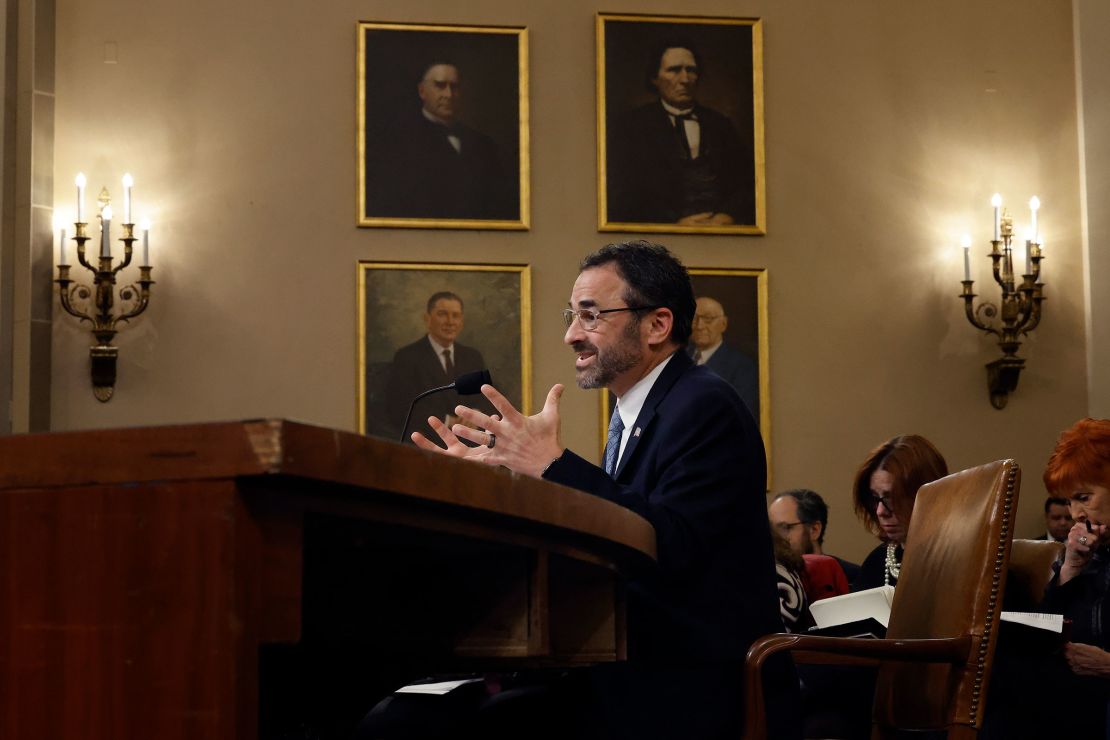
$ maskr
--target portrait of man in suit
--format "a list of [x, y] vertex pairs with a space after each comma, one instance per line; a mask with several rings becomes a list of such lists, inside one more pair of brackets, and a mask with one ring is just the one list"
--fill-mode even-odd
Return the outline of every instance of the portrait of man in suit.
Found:
[[412, 431], [431, 432], [426, 422], [429, 417], [451, 422], [456, 404], [483, 404], [482, 396], [461, 396], [452, 390], [437, 392], [417, 402], [406, 425], [405, 418], [414, 399], [423, 392], [451, 384], [463, 375], [485, 369], [515, 402], [530, 407], [529, 317], [530, 270], [524, 265], [480, 265], [361, 262], [359, 266], [359, 376], [358, 399], [359, 432], [410, 444]]
[[516, 35], [466, 32], [391, 30], [375, 27], [364, 30], [362, 42], [366, 62], [360, 71], [360, 139], [362, 148], [360, 225], [420, 226], [446, 222], [455, 227], [482, 226], [466, 222], [508, 222], [502, 226], [523, 225], [520, 177], [521, 140]]
[[757, 364], [742, 351], [724, 342], [723, 337], [728, 327], [729, 318], [720, 302], [709, 296], [699, 296], [696, 301], [696, 311], [688, 351], [696, 365], [704, 365], [728, 382], [738, 393], [755, 420], [760, 419], [759, 398], [759, 377]]
[[[407, 441], [411, 431], [431, 431], [427, 423], [428, 417], [435, 417], [447, 423], [455, 423], [455, 407], [466, 400], [451, 389], [427, 397], [417, 402], [404, 428], [411, 401], [426, 390], [451, 384], [461, 375], [486, 369], [485, 360], [477, 349], [456, 341], [464, 326], [464, 303], [461, 297], [451, 291], [438, 291], [428, 299], [423, 319], [427, 334], [399, 349], [394, 356], [389, 376], [387, 403], [389, 418], [399, 437]], [[481, 406], [481, 398], [470, 399]]]
[[[756, 151], [761, 151], [761, 124], [757, 126], [753, 79], [754, 27], [689, 23], [662, 23], [603, 16], [599, 34], [605, 73], [605, 89], [601, 104], [605, 111], [603, 186], [605, 196], [602, 226], [633, 223], [674, 226], [652, 230], [697, 230], [759, 233], [762, 227], [762, 176]], [[706, 86], [705, 82], [718, 77], [717, 84]], [[634, 58], [641, 60], [637, 69], [631, 64]], [[731, 45], [723, 40], [731, 34]]]

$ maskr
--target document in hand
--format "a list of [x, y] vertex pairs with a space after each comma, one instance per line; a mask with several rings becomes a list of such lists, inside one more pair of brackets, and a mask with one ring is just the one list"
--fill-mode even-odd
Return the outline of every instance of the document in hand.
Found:
[[1027, 650], [1036, 653], [1053, 652], [1071, 640], [1071, 622], [1059, 614], [1051, 614], [1003, 611], [1000, 616], [1000, 640], [1011, 650]]
[[1064, 617], [1060, 614], [1052, 614], [1029, 612], [1003, 611], [1000, 616], [1001, 621], [1025, 625], [1031, 627], [1062, 634], [1064, 627]]
[[891, 605], [895, 589], [891, 586], [879, 587], [833, 597], [814, 602], [809, 606], [816, 626], [809, 631], [814, 633], [832, 636], [862, 636], [883, 637], [889, 621]]

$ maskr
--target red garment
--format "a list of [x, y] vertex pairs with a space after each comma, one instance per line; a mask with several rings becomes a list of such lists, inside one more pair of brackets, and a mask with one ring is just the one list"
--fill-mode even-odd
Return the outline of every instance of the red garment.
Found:
[[805, 584], [810, 603], [823, 599], [847, 593], [850, 589], [847, 578], [841, 565], [835, 558], [826, 555], [806, 554], [804, 557], [806, 569]]

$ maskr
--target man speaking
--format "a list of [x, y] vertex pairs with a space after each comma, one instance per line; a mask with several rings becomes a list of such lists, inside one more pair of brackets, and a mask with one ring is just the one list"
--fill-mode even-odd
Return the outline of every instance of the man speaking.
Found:
[[[416, 432], [411, 438], [421, 448], [511, 469], [583, 490], [631, 509], [655, 526], [659, 569], [628, 584], [628, 663], [593, 668], [594, 710], [608, 737], [736, 737], [741, 719], [741, 664], [749, 645], [760, 635], [782, 630], [765, 499], [765, 459], [758, 429], [737, 394], [717, 374], [695, 365], [684, 349], [691, 331], [695, 302], [686, 268], [663, 246], [640, 241], [607, 246], [585, 258], [564, 312], [565, 342], [574, 352], [577, 384], [583, 389], [606, 388], [618, 399], [610, 424], [603, 468], [564, 448], [560, 440], [559, 402], [564, 386], [553, 386], [540, 413], [526, 418], [490, 385], [481, 390], [497, 410], [497, 417], [461, 405], [455, 410], [465, 423], [449, 428], [434, 417], [427, 421], [447, 446], [445, 450]], [[768, 696], [786, 699], [796, 687], [782, 664]], [[779, 727], [775, 737], [791, 737], [791, 732]], [[480, 445], [468, 448], [459, 438]]]

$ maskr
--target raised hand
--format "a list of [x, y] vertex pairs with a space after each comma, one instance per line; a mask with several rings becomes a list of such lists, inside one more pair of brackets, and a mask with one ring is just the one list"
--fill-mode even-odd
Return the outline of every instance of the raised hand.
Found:
[[[422, 449], [460, 458], [482, 461], [492, 450], [484, 446], [471, 447], [463, 443], [459, 439], [446, 424], [437, 417], [429, 417], [427, 422], [445, 444], [446, 448], [440, 446], [429, 440], [419, 432], [414, 432], [409, 436], [415, 444]], [[497, 415], [493, 415], [490, 419], [498, 419]]]
[[[457, 445], [467, 449], [482, 450], [481, 454], [452, 452], [452, 443], [444, 434], [436, 430], [448, 445], [447, 453], [495, 465], [501, 465], [514, 471], [539, 477], [547, 465], [564, 452], [559, 437], [560, 426], [559, 402], [565, 386], [556, 383], [548, 393], [543, 409], [533, 416], [524, 416], [499, 392], [490, 385], [482, 385], [481, 392], [500, 413], [490, 416], [469, 407], [457, 406], [456, 413], [466, 424], [456, 424], [449, 432]], [[479, 448], [468, 448], [460, 442], [459, 437], [478, 444]]]

